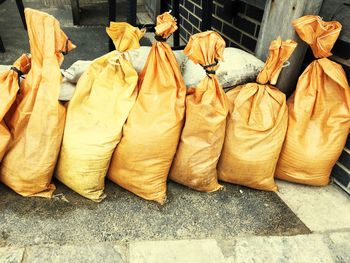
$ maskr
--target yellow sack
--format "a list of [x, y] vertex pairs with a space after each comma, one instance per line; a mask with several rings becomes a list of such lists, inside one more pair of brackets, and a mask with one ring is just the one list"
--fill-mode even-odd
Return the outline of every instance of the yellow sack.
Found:
[[311, 47], [314, 55], [317, 59], [308, 66], [299, 78], [294, 95], [288, 99], [289, 119], [288, 129], [285, 141], [276, 170], [276, 177], [285, 180], [297, 183], [319, 186], [328, 184], [332, 168], [343, 150], [348, 135], [350, 124], [350, 92], [345, 73], [340, 65], [325, 58], [331, 55], [330, 51], [339, 35], [341, 28], [341, 24], [335, 21], [329, 22], [322, 21], [320, 17], [311, 15], [302, 17], [292, 22], [301, 39], [308, 43]]
[[60, 28], [59, 22], [52, 16], [42, 12], [26, 8], [25, 13], [31, 50], [31, 68], [28, 74], [21, 84], [20, 90], [9, 114], [6, 118], [6, 122], [11, 131], [12, 137], [8, 150], [1, 164], [0, 180], [15, 191], [24, 196], [34, 196], [51, 197], [55, 187], [51, 182], [52, 176], [59, 151], [64, 128], [65, 116], [65, 108], [58, 100], [60, 91], [61, 79], [60, 65], [63, 60], [63, 54], [75, 47]]
[[210, 192], [218, 190], [223, 186], [218, 184], [217, 173], [217, 166], [225, 136], [226, 120], [229, 106], [226, 95], [219, 82], [214, 70], [218, 70], [217, 60], [223, 60], [223, 53], [225, 46], [225, 42], [218, 33], [211, 31], [207, 31], [191, 36], [184, 52], [194, 63], [202, 65], [207, 72], [207, 76], [199, 83], [197, 87], [190, 89], [186, 98], [186, 114], [184, 127], [181, 135], [181, 139], [170, 172], [170, 179], [178, 183], [182, 184], [199, 191]]
[[222, 153], [218, 165], [218, 171], [219, 179], [224, 181], [262, 190], [271, 191], [276, 191], [277, 187], [274, 181], [274, 174], [279, 154], [284, 140], [287, 127], [288, 115], [285, 95], [272, 85], [275, 85], [283, 64], [290, 56], [294, 50], [297, 44], [293, 40], [288, 40], [284, 42], [279, 38], [271, 43], [269, 56], [263, 69], [257, 77], [257, 83], [250, 83], [238, 87], [228, 92], [227, 94], [232, 107], [230, 112], [226, 130], [226, 135]]
[[11, 69], [0, 74], [0, 162], [5, 154], [9, 143], [11, 139], [11, 134], [9, 129], [4, 118], [9, 111], [13, 103], [15, 102], [16, 96], [19, 90], [20, 77], [24, 74], [27, 74], [30, 68], [30, 56], [24, 54], [18, 59], [16, 61], [11, 68]]
[[186, 89], [177, 61], [169, 45], [165, 41], [177, 28], [174, 18], [167, 12], [157, 17], [156, 36], [157, 42], [153, 43], [145, 65], [139, 76], [139, 94], [136, 102], [123, 129], [123, 136], [114, 153], [108, 174], [108, 178], [117, 184], [143, 198], [156, 201], [162, 204], [166, 201], [166, 183], [168, 174], [178, 143], [183, 123], [184, 113], [184, 104]]
[[116, 50], [94, 60], [78, 81], [74, 95], [68, 105], [66, 123], [62, 147], [57, 168], [56, 177], [63, 183], [81, 195], [94, 201], [100, 201], [105, 197], [104, 190], [105, 178], [113, 151], [120, 140], [123, 126], [136, 99], [138, 75], [130, 61], [127, 52], [140, 47], [139, 41], [145, 32], [124, 22], [118, 23], [112, 21], [106, 31], [114, 43]]

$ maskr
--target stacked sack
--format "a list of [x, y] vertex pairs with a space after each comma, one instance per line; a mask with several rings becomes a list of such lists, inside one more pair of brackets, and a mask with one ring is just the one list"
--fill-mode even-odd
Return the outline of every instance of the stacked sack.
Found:
[[350, 124], [350, 92], [345, 73], [341, 66], [326, 57], [332, 55], [330, 51], [338, 37], [341, 29], [341, 24], [335, 21], [325, 22], [320, 17], [311, 15], [302, 17], [292, 22], [301, 39], [310, 45], [314, 55], [317, 59], [308, 66], [299, 78], [294, 95], [288, 100], [289, 120], [287, 135], [276, 170], [276, 177], [288, 181], [310, 185], [319, 186], [328, 184], [332, 168], [342, 152], [348, 135]]
[[280, 152], [285, 136], [287, 127], [288, 115], [285, 95], [274, 86], [276, 83], [284, 62], [290, 57], [297, 45], [293, 40], [283, 41], [279, 38], [272, 42], [269, 49], [269, 56], [263, 69], [257, 77], [257, 83], [250, 83], [235, 88], [227, 93], [231, 108], [229, 114], [226, 131], [226, 135], [224, 144], [218, 166], [218, 175], [220, 180], [262, 190], [271, 191], [276, 191], [277, 187], [274, 181], [274, 173]]
[[196, 87], [188, 89], [188, 94], [186, 98], [186, 111], [185, 122], [176, 154], [170, 173], [170, 179], [177, 182], [199, 191], [212, 192], [221, 188], [222, 186], [218, 184], [217, 173], [217, 166], [225, 136], [226, 120], [229, 106], [226, 95], [219, 82], [215, 72], [218, 68], [218, 61], [223, 59], [223, 53], [225, 46], [225, 42], [218, 33], [211, 31], [207, 31], [191, 36], [184, 52], [194, 63], [202, 65], [207, 74], [205, 78]]
[[126, 23], [119, 23], [111, 22], [110, 27], [106, 29], [115, 46], [116, 50], [94, 60], [88, 67], [79, 80], [74, 94], [68, 106], [66, 124], [56, 176], [60, 181], [75, 191], [85, 197], [98, 202], [105, 198], [104, 191], [105, 178], [114, 149], [121, 139], [123, 126], [136, 99], [138, 75], [129, 59], [128, 51], [139, 48], [139, 41], [144, 34], [141, 30]]
[[[27, 8], [25, 14], [30, 44], [31, 58], [30, 70], [20, 86], [20, 90], [12, 107], [5, 117], [6, 123], [11, 133], [11, 140], [7, 147], [7, 151], [1, 163], [0, 174], [0, 180], [15, 191], [24, 196], [34, 196], [51, 197], [55, 187], [51, 181], [59, 152], [65, 123], [65, 108], [59, 101], [61, 77], [60, 65], [63, 61], [63, 55], [75, 47], [61, 29], [58, 21], [48, 14]], [[28, 71], [27, 65], [23, 71]], [[24, 58], [24, 63], [28, 60]]]
[[139, 76], [138, 88], [139, 92], [137, 100], [130, 113], [127, 121], [123, 129], [123, 136], [113, 155], [108, 174], [109, 179], [126, 189], [147, 200], [153, 200], [161, 204], [166, 202], [166, 184], [169, 170], [175, 154], [183, 124], [185, 104], [186, 87], [177, 62], [171, 48], [165, 41], [177, 28], [175, 19], [167, 12], [157, 17], [156, 36], [156, 40], [153, 44], [144, 67]]

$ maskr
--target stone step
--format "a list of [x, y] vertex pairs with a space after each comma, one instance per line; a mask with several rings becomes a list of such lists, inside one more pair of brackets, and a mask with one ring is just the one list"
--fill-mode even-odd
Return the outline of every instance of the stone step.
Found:
[[148, 240], [124, 242], [107, 242], [101, 243], [56, 245], [50, 244], [21, 247], [0, 247], [0, 262], [7, 263], [71, 262], [76, 262], [137, 263], [144, 262], [161, 263], [165, 262], [170, 263], [184, 262], [199, 263], [214, 263], [279, 262], [350, 262], [350, 253], [349, 232], [344, 232], [289, 236], [254, 236], [236, 237], [230, 240], [203, 239], [195, 240], [175, 240], [153, 241]]
[[350, 194], [350, 136], [348, 136], [345, 147], [342, 152], [342, 153], [333, 169], [332, 174], [333, 177], [336, 184], [337, 184], [347, 192]]
[[339, 164], [340, 163], [348, 169], [350, 170], [350, 152], [349, 148], [345, 147], [343, 150], [342, 154], [341, 155], [338, 160]]
[[347, 168], [344, 164], [340, 162], [340, 159], [339, 159], [334, 167], [333, 166], [332, 174], [334, 181], [347, 192], [350, 194], [350, 169]]
[[350, 137], [349, 135], [346, 142], [346, 146], [345, 147], [349, 149], [350, 149]]

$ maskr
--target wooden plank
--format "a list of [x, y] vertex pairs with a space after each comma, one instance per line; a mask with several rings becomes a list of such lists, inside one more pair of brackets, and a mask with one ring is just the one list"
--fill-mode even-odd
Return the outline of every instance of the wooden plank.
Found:
[[298, 46], [289, 60], [290, 62], [290, 66], [283, 69], [280, 75], [279, 80], [276, 86], [282, 91], [288, 95], [289, 95], [294, 91], [300, 71], [307, 47], [307, 44], [298, 37], [291, 23], [295, 19], [307, 14], [318, 14], [320, 10], [323, 0], [267, 0], [264, 14], [258, 39], [258, 41], [255, 52], [257, 57], [262, 60], [265, 61], [267, 57], [271, 41], [275, 39], [279, 36], [281, 36], [283, 40], [290, 38], [295, 40], [298, 44]]

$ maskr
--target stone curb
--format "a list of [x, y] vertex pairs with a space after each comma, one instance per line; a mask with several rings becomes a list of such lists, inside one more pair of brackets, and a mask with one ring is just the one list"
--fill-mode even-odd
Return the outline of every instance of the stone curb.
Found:
[[179, 262], [198, 263], [265, 262], [350, 262], [350, 231], [343, 232], [317, 233], [308, 235], [286, 236], [261, 236], [239, 237], [232, 240], [217, 240], [213, 239], [191, 240], [145, 241], [135, 241], [128, 243], [108, 242], [93, 244], [66, 245], [62, 246], [54, 245], [42, 245], [23, 248], [11, 247], [0, 247], [0, 263], [11, 263], [72, 262], [96, 262], [137, 263], [168, 263]]

